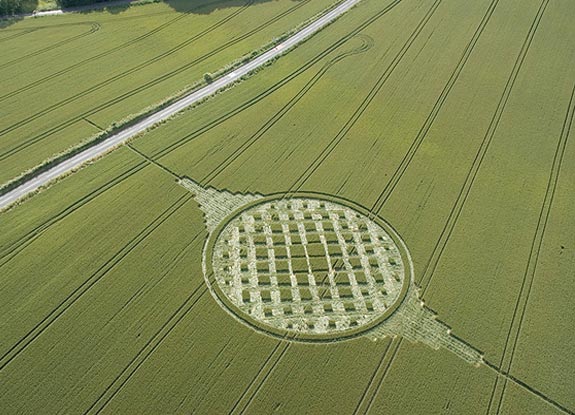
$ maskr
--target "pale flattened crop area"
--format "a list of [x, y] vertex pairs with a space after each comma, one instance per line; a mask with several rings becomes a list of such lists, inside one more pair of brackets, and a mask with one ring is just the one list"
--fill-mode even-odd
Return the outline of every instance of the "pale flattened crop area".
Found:
[[[228, 91], [184, 113], [0, 215], [0, 413], [157, 413], [518, 414], [574, 414], [574, 392], [575, 284], [574, 194], [575, 130], [575, 3], [565, 0], [482, 0], [468, 3], [455, 0], [364, 0], [354, 9], [276, 62]], [[210, 292], [209, 273], [202, 264], [206, 243], [219, 222], [236, 224], [223, 234], [218, 254], [223, 293], [232, 282], [248, 288], [234, 297], [241, 311], [275, 300], [264, 321], [287, 312], [275, 296], [259, 291], [258, 274], [278, 290], [313, 292], [319, 280], [304, 277], [334, 250], [325, 236], [322, 212], [315, 221], [279, 215], [275, 224], [260, 211], [263, 233], [257, 235], [248, 215], [234, 217], [233, 197], [249, 203], [263, 197], [291, 197], [299, 191], [350, 202], [371, 217], [379, 216], [402, 238], [413, 262], [413, 293], [459, 341], [480, 357], [472, 364], [421, 334], [422, 325], [393, 337], [364, 332], [345, 340], [305, 341], [251, 327]], [[247, 31], [249, 10], [262, 10], [262, 22], [302, 3], [285, 26], [329, 4], [282, 1], [255, 3], [229, 22], [238, 32]], [[98, 110], [88, 120], [105, 125], [126, 105], [127, 112], [162, 95], [159, 87]], [[128, 17], [144, 24], [154, 12], [166, 24], [179, 15], [160, 4], [100, 17], [111, 27]], [[295, 246], [293, 263], [285, 235], [300, 235], [320, 221], [323, 227], [315, 230], [322, 252]], [[210, 194], [227, 193], [211, 205], [219, 220], [206, 216], [205, 201], [179, 179], [191, 180]], [[239, 10], [238, 5], [205, 15], [180, 17], [210, 24]], [[181, 31], [176, 20], [156, 42], [172, 44]], [[238, 45], [210, 60], [217, 66], [244, 52]], [[149, 52], [143, 50], [118, 62], [118, 74]], [[47, 75], [29, 68], [17, 78], [31, 82]], [[245, 44], [246, 50], [270, 37], [266, 29]], [[0, 45], [39, 34], [33, 31], [10, 40], [0, 29]], [[42, 135], [52, 127], [33, 123], [23, 128]], [[301, 279], [277, 279], [278, 270], [289, 276], [295, 263]], [[135, 75], [117, 83], [128, 87], [146, 83]], [[56, 48], [29, 59], [47, 59], [61, 52]], [[204, 40], [190, 55], [215, 48]], [[62, 41], [64, 34], [53, 30], [48, 45]], [[250, 241], [251, 251], [242, 251], [240, 235]], [[369, 263], [358, 263], [354, 271], [364, 273]], [[89, 110], [71, 102], [78, 115]], [[75, 37], [87, 29], [71, 25]], [[61, 72], [67, 65], [60, 62], [51, 69]], [[95, 44], [90, 55], [107, 49]], [[16, 47], [4, 49], [16, 60]], [[311, 321], [302, 306], [300, 320]], [[158, 62], [157, 74], [170, 72]], [[177, 75], [165, 85], [178, 86]], [[304, 227], [289, 229], [297, 219]]]

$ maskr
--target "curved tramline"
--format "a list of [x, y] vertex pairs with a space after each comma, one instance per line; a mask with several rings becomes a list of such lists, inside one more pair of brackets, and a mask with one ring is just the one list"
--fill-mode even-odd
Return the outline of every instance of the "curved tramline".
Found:
[[[280, 19], [292, 13], [309, 2], [311, 0], [305, 0], [286, 11], [259, 25], [253, 29], [225, 43], [181, 66], [172, 70], [121, 95], [98, 105], [36, 136], [24, 141], [10, 150], [0, 154], [0, 161], [18, 152], [85, 117], [92, 115], [103, 109], [120, 102], [130, 97], [177, 75], [189, 69], [263, 30]], [[90, 87], [23, 119], [0, 131], [0, 135], [13, 131], [35, 120], [102, 88], [139, 71], [174, 54], [194, 42], [202, 38], [244, 12], [252, 3], [248, 1], [246, 4], [234, 12], [218, 21], [199, 33], [171, 48], [148, 60]]]
[[78, 23], [73, 25], [90, 25], [90, 29], [88, 31], [75, 35], [51, 45], [36, 51], [20, 56], [17, 58], [7, 62], [0, 64], [0, 69], [3, 69], [13, 65], [21, 63], [27, 59], [34, 57], [39, 55], [53, 50], [64, 45], [68, 45], [72, 42], [85, 37], [93, 34], [99, 31], [101, 27], [99, 23], [95, 22], [88, 21], [86, 22]]
[[[345, 36], [329, 48], [316, 57], [313, 61], [308, 63], [298, 71], [292, 74], [267, 90], [252, 104], [258, 102], [310, 67], [320, 59], [350, 39], [357, 38], [362, 41], [360, 46], [349, 50], [338, 55], [325, 64], [319, 72], [308, 83], [286, 107], [291, 108], [314, 86], [331, 67], [347, 57], [368, 51], [373, 45], [373, 39], [357, 33], [391, 10], [401, 0], [396, 0], [395, 2], [351, 32], [348, 36]], [[140, 170], [146, 164], [140, 163], [125, 173], [98, 188], [82, 199], [69, 206], [57, 215], [27, 234], [10, 246], [0, 252], [0, 268], [9, 261], [13, 256], [44, 231], [63, 218], [69, 213], [75, 211], [107, 190], [121, 182], [135, 172]], [[209, 124], [206, 130], [195, 131], [193, 137], [207, 131], [244, 110], [246, 106], [241, 106], [217, 121]], [[169, 153], [180, 146], [166, 148], [159, 154], [152, 155], [152, 159], [158, 158]], [[274, 123], [278, 121], [278, 117], [274, 117], [269, 123]], [[217, 174], [216, 169], [209, 175]], [[179, 141], [175, 144], [184, 144]]]
[[[318, 1], [200, 0], [200, 18], [186, 2], [147, 7], [104, 18], [70, 16], [59, 21], [98, 20], [103, 29], [90, 49], [78, 50], [78, 58], [39, 72], [32, 68], [16, 75], [14, 89], [0, 92], [4, 104], [39, 93], [42, 81], [79, 80], [75, 71], [117, 60], [114, 73], [102, 73], [51, 100], [8, 114], [2, 130], [30, 116], [30, 123], [4, 136], [6, 175], [20, 168], [17, 159], [37, 156], [105, 124], [138, 106], [138, 97], [158, 97], [191, 74], [240, 58], [194, 86], [124, 124], [6, 184], [0, 198], [0, 333], [1, 413], [82, 413], [88, 415], [116, 413], [340, 413], [359, 415], [375, 413], [558, 413], [574, 415], [572, 358], [562, 353], [572, 337], [571, 280], [574, 256], [572, 208], [575, 107], [575, 82], [569, 70], [575, 61], [574, 28], [569, 18], [575, 5], [547, 0], [481, 0], [471, 5], [444, 0], [322, 0]], [[0, 43], [16, 59], [20, 39], [30, 39], [38, 49], [84, 31], [83, 25], [59, 32], [39, 24], [33, 31], [0, 31]], [[237, 51], [257, 47], [262, 39], [289, 27], [293, 30], [247, 56]], [[357, 8], [295, 52], [290, 51], [359, 3]], [[130, 33], [121, 32], [122, 19], [142, 19]], [[27, 63], [65, 56], [62, 47]], [[170, 10], [164, 17], [147, 19], [146, 12]], [[240, 44], [238, 39], [264, 27], [269, 28]], [[66, 116], [56, 114], [71, 105], [77, 109]], [[286, 54], [270, 71], [257, 72]], [[53, 188], [26, 199], [50, 184]]]
[[422, 32], [439, 7], [442, 0], [435, 0], [435, 1], [411, 33], [409, 37], [395, 56], [390, 64], [376, 81], [362, 101], [344, 125], [322, 150], [322, 151], [310, 166], [304, 171], [303, 171], [298, 179], [292, 186], [290, 190], [299, 190], [303, 185], [313, 174], [319, 167], [333, 152], [362, 116], [378, 94], [382, 89], [407, 52]]
[[27, 30], [23, 29], [18, 29], [17, 32], [20, 32], [12, 35], [0, 38], [0, 43], [17, 38], [23, 36], [27, 34], [33, 33], [36, 29], [31, 29]]
[[[312, 89], [333, 66], [347, 58], [358, 54], [367, 52], [373, 45], [374, 40], [368, 36], [359, 34], [355, 36], [361, 41], [361, 45], [341, 53], [328, 61], [323, 66], [298, 92], [295, 96], [291, 99], [260, 128], [244, 142], [218, 166], [200, 180], [204, 183], [208, 183], [212, 181], [222, 173], [236, 160], [259, 140], [293, 108], [298, 104], [300, 100], [306, 96], [308, 92]], [[210, 124], [210, 129], [220, 124], [219, 122]]]
[[88, 161], [98, 157], [124, 143], [131, 138], [188, 107], [233, 84], [242, 77], [249, 74], [302, 42], [327, 25], [357, 4], [361, 0], [346, 0], [293, 35], [279, 45], [251, 61], [236, 69], [232, 75], [221, 78], [159, 111], [149, 116], [132, 126], [127, 128], [99, 143], [79, 153], [44, 172], [20, 186], [0, 197], [0, 209], [4, 209], [22, 197], [33, 192], [57, 178], [74, 170]]
[[[338, 48], [354, 37], [360, 36], [364, 39], [368, 39], [364, 36], [360, 32], [365, 29], [399, 5], [402, 0], [394, 0], [382, 10], [344, 36], [297, 69], [280, 80], [255, 97], [239, 105], [216, 119], [197, 129], [192, 132], [187, 134], [165, 148], [160, 149], [151, 156], [154, 160], [168, 155], [192, 140], [216, 127], [224, 122], [237, 115], [261, 101], [302, 74]], [[367, 47], [371, 47], [368, 42]]]
[[[176, 17], [141, 35], [118, 46], [85, 59], [58, 71], [45, 76], [28, 84], [0, 96], [0, 102], [41, 85], [50, 80], [70, 72], [87, 64], [93, 63], [98, 59], [120, 51], [152, 36], [158, 33], [185, 18], [190, 16], [183, 14]], [[56, 25], [53, 27], [57, 28], [61, 25]]]
[[[0, 102], [6, 99], [39, 86], [52, 79], [56, 78], [88, 64], [93, 64], [97, 60], [118, 52], [145, 40], [169, 28], [183, 19], [188, 19], [193, 17], [193, 13], [201, 10], [206, 7], [220, 3], [222, 0], [216, 0], [190, 8], [189, 12], [180, 14], [149, 31], [142, 34], [119, 45], [73, 64], [56, 72], [52, 73], [30, 83], [15, 90], [0, 96]], [[111, 22], [115, 23], [127, 20], [155, 17], [159, 15], [169, 14], [169, 12], [160, 12], [158, 13], [152, 13], [140, 16], [117, 18]], [[57, 28], [65, 25], [46, 26], [45, 28]], [[191, 39], [197, 40], [198, 33]], [[184, 42], [191, 42], [190, 38]], [[221, 20], [229, 18], [228, 15]], [[220, 21], [214, 24], [221, 24]], [[0, 38], [0, 43], [4, 40]], [[240, 10], [244, 10], [243, 6]]]
[[478, 41], [491, 18], [500, 0], [493, 0], [490, 4], [486, 12], [465, 49], [459, 61], [450, 76], [441, 93], [414, 140], [396, 170], [379, 195], [374, 206], [375, 211], [381, 210], [383, 206], [392, 194], [414, 157], [421, 145], [424, 141], [434, 122], [440, 112], [450, 93], [460, 76], [465, 66], [476, 46]]

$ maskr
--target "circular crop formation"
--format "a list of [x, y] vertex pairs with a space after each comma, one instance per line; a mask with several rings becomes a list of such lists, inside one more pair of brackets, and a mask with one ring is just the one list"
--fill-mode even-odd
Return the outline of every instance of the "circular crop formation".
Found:
[[204, 259], [207, 270], [206, 278], [220, 304], [249, 325], [272, 334], [305, 340], [330, 340], [352, 336], [369, 329], [391, 315], [404, 298], [411, 276], [409, 256], [398, 236], [386, 223], [378, 219], [371, 219], [361, 207], [335, 199], [326, 200], [315, 197], [297, 196], [292, 198], [268, 197], [242, 207], [224, 220], [211, 236]]

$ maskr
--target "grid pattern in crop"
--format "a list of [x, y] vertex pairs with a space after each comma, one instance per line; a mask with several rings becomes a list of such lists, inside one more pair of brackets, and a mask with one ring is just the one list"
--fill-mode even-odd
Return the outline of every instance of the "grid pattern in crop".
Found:
[[221, 232], [215, 246], [213, 261], [217, 284], [223, 293], [238, 309], [266, 325], [290, 331], [314, 334], [336, 333], [368, 324], [380, 315], [398, 300], [404, 277], [404, 268], [398, 248], [383, 228], [365, 216], [350, 208], [333, 202], [316, 199], [293, 198], [273, 201], [245, 210], [234, 218]]

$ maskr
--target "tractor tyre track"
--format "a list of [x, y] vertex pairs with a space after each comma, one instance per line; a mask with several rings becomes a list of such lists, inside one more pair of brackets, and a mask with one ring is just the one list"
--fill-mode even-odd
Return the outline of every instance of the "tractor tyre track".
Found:
[[44, 232], [64, 218], [111, 189], [120, 184], [125, 180], [145, 167], [148, 164], [145, 162], [141, 162], [136, 165], [77, 200], [66, 208], [34, 228], [18, 239], [10, 246], [0, 252], [0, 268], [12, 259], [24, 249]]
[[[144, 40], [168, 28], [183, 19], [188, 18], [193, 11], [198, 10], [213, 4], [218, 4], [222, 0], [216, 0], [194, 8], [188, 13], [183, 13], [151, 30], [133, 39], [127, 41], [118, 46], [105, 51], [76, 63], [61, 70], [53, 73], [30, 83], [20, 88], [0, 96], [0, 102], [7, 99], [38, 86], [43, 85], [48, 81], [70, 72], [87, 64], [90, 64], [99, 59], [120, 51]], [[191, 38], [182, 43], [190, 44], [196, 38]], [[165, 52], [158, 56], [164, 56]], [[253, 4], [253, 0], [248, 1]], [[168, 52], [174, 49], [170, 49]], [[179, 46], [178, 44], [175, 48]]]
[[[218, 28], [244, 11], [252, 4], [254, 0], [248, 0], [244, 6], [233, 13], [227, 16], [200, 32], [196, 34], [168, 50], [133, 67], [94, 85], [89, 88], [82, 91], [46, 108], [39, 112], [21, 120], [14, 124], [0, 131], [0, 134], [5, 134], [10, 132], [29, 123], [42, 116], [61, 108], [61, 107], [100, 89], [108, 85], [143, 69], [177, 52], [197, 40], [201, 38]], [[182, 15], [177, 17], [180, 19], [187, 16]]]
[[[359, 118], [382, 86], [385, 81], [407, 51], [429, 20], [441, 2], [441, 0], [436, 0], [423, 18], [416, 27], [415, 31], [411, 35], [391, 64], [380, 78], [374, 87], [370, 91], [367, 96], [352, 117], [326, 148], [327, 149], [331, 148], [319, 164], [316, 164], [317, 158], [311, 166], [317, 166], [311, 169], [309, 167], [296, 181], [290, 188], [290, 190], [285, 197], [301, 187], [309, 178], [313, 172], [333, 150], [334, 146], [332, 145], [338, 137], [341, 142], [341, 137], [345, 135], [340, 133], [343, 131], [347, 132]], [[247, 395], [252, 388], [256, 379], [252, 382], [234, 406], [231, 413], [236, 413], [243, 414], [249, 406], [266, 381], [269, 375], [276, 367], [291, 344], [287, 343], [275, 359], [272, 359], [282, 342], [275, 348], [266, 361], [260, 372], [267, 366], [268, 361], [273, 360], [272, 365], [254, 390], [249, 396], [246, 403], [238, 410], [238, 405], [245, 400]]]
[[493, 0], [490, 4], [488, 8], [470, 41], [466, 46], [462, 55], [455, 68], [428, 116], [398, 167], [376, 200], [374, 207], [374, 212], [379, 212], [395, 188], [407, 169], [442, 108], [450, 93], [457, 81], [464, 67], [472, 53], [477, 43], [495, 10], [500, 0]]
[[300, 189], [304, 184], [319, 167], [332, 153], [338, 145], [357, 122], [386, 83], [393, 72], [397, 67], [409, 49], [413, 44], [423, 30], [438, 8], [442, 0], [435, 0], [431, 7], [418, 24], [391, 63], [385, 70], [351, 117], [323, 150], [313, 163], [307, 168], [289, 190], [288, 195]]
[[[563, 161], [566, 147], [575, 115], [575, 86], [574, 86], [563, 124], [561, 133], [554, 156], [548, 182], [537, 225], [532, 242], [527, 264], [522, 280], [521, 287], [517, 298], [505, 344], [503, 354], [498, 367], [504, 372], [510, 373], [519, 337], [524, 320], [527, 307], [539, 261], [539, 257], [542, 247], [547, 224], [549, 219]], [[500, 384], [501, 377], [497, 376], [492, 392], [487, 413], [490, 413], [492, 408], [496, 408], [495, 412], [499, 415], [507, 384], [507, 378], [503, 377]], [[496, 400], [498, 405], [493, 406]]]
[[[173, 329], [191, 309], [199, 299], [208, 290], [205, 286], [202, 292], [196, 296], [195, 295], [202, 285], [200, 285], [188, 299], [168, 321], [164, 324], [160, 330], [146, 345], [122, 372], [85, 413], [100, 413], [155, 350]], [[274, 369], [278, 363], [288, 350], [290, 344], [286, 343], [283, 348], [264, 375], [262, 380], [252, 393], [242, 411], [249, 405], [255, 395], [260, 389], [269, 375]], [[248, 388], [236, 403], [233, 408], [237, 407], [247, 395], [259, 376], [265, 369], [281, 343], [278, 343]], [[343, 54], [335, 58], [330, 64], [326, 65], [326, 70], [341, 59], [369, 48], [369, 43], [368, 43], [357, 49]], [[112, 391], [107, 398], [105, 395]], [[160, 334], [163, 330], [166, 333]], [[191, 302], [191, 306], [186, 306]], [[123, 375], [124, 379], [120, 379]], [[116, 385], [113, 391], [114, 384]]]
[[[431, 281], [432, 277], [453, 230], [459, 218], [481, 165], [494, 136], [514, 85], [529, 49], [549, 0], [544, 0], [541, 5], [530, 28], [516, 60], [501, 97], [479, 150], [469, 171], [464, 184], [449, 215], [445, 226], [425, 268], [421, 282], [421, 295], [424, 295]], [[419, 142], [403, 167], [403, 171], [397, 178], [392, 186], [383, 192], [377, 203], [377, 212], [381, 209], [409, 164], [421, 142]], [[393, 364], [402, 339], [397, 339], [398, 345], [388, 363], [388, 368]]]
[[88, 409], [84, 414], [99, 414], [104, 409], [144, 363], [157, 349], [178, 324], [193, 308], [202, 297], [208, 290], [206, 284], [200, 284], [190, 295], [186, 300], [146, 344], [145, 346], [104, 392]]
[[538, 397], [544, 401], [557, 409], [567, 415], [575, 415], [574, 411], [567, 408], [558, 402], [552, 399], [538, 390], [533, 387], [510, 374], [502, 370], [494, 364], [486, 360], [484, 360], [485, 365], [495, 372], [497, 376], [501, 376], [523, 388], [527, 391]]
[[91, 24], [90, 30], [55, 43], [51, 45], [41, 49], [19, 57], [10, 61], [0, 64], [0, 70], [21, 62], [30, 58], [37, 56], [46, 52], [51, 51], [61, 46], [65, 45], [69, 45], [70, 43], [82, 38], [89, 36], [99, 31], [101, 27], [98, 22], [87, 22], [84, 24]]
[[280, 342], [277, 343], [272, 352], [264, 362], [253, 379], [229, 412], [229, 414], [243, 414], [270, 375], [291, 346], [291, 343], [287, 342]]
[[[271, 373], [273, 372], [290, 347], [291, 343], [286, 343], [278, 342], [252, 381], [231, 409], [230, 413], [244, 413], [263, 386]], [[371, 47], [370, 42], [366, 42], [364, 37], [364, 43], [361, 47], [351, 51], [342, 53], [328, 62], [324, 66], [292, 100], [293, 106], [322, 77], [329, 68], [342, 59], [348, 56], [365, 51]], [[379, 14], [376, 18], [380, 17], [400, 2], [399, 0], [384, 9], [384, 13]], [[346, 37], [345, 41], [359, 33], [354, 31], [352, 36]], [[291, 108], [289, 103], [283, 108]], [[338, 43], [337, 47], [345, 42]], [[133, 374], [137, 368], [134, 368]], [[276, 121], [271, 121], [275, 124]]]
[[39, 322], [23, 337], [5, 352], [0, 357], [0, 372], [11, 362], [17, 357], [37, 338], [47, 329], [64, 313], [81, 298], [91, 288], [105, 276], [133, 250], [167, 220], [174, 213], [192, 199], [193, 195], [187, 194], [178, 199], [166, 209], [139, 233], [135, 236], [101, 266], [87, 279], [71, 293], [54, 309], [44, 318]]
[[[78, 209], [104, 192], [122, 181], [135, 171], [131, 173], [124, 173], [85, 196], [62, 211], [57, 215], [35, 228], [19, 239], [7, 249], [0, 252], [0, 260], [4, 259], [21, 245], [31, 238], [39, 236], [37, 234], [44, 231], [70, 213]], [[249, 106], [253, 105], [281, 87], [306, 70], [322, 58], [336, 49], [389, 11], [398, 4], [402, 0], [394, 0], [390, 5], [331, 46], [299, 70], [277, 83], [271, 88], [259, 95], [256, 100], [249, 101]], [[236, 115], [247, 108], [247, 105], [242, 105], [233, 111], [221, 117], [215, 122], [196, 131], [156, 154], [151, 157], [152, 160], [163, 156], [178, 148], [190, 139], [200, 135], [226, 120]], [[141, 169], [147, 164], [141, 163], [131, 169]], [[0, 262], [0, 266], [4, 265]]]
[[[388, 374], [391, 367], [392, 360], [396, 357], [403, 339], [400, 337], [396, 337], [391, 340], [390, 344], [383, 353], [383, 356], [372, 377], [370, 382], [356, 408], [354, 412], [354, 415], [361, 413], [366, 414], [370, 411], [381, 388], [385, 379]], [[389, 351], [391, 354], [387, 355]]]
[[0, 38], [0, 43], [17, 38], [36, 31], [36, 29], [19, 29], [19, 32], [21, 33], [16, 33], [10, 36], [4, 37], [5, 38]]
[[261, 138], [291, 110], [321, 79], [330, 69], [339, 62], [348, 57], [368, 51], [372, 46], [374, 40], [365, 36], [359, 35], [362, 41], [362, 45], [349, 51], [341, 53], [326, 63], [298, 93], [293, 97], [277, 112], [254, 133], [249, 139], [245, 141], [220, 164], [203, 178], [201, 182], [207, 184], [212, 181], [218, 176]]
[[[179, 306], [176, 310], [145, 344], [116, 377], [112, 381], [92, 404], [83, 414], [96, 414], [101, 412], [104, 408], [117, 394], [153, 352], [159, 347], [162, 342], [176, 326], [193, 308], [203, 295], [207, 292], [207, 288], [202, 281], [191, 293], [183, 304]], [[188, 251], [200, 242], [198, 239], [202, 233], [198, 233], [194, 237], [180, 252], [171, 264], [153, 284], [142, 291], [141, 295], [152, 291], [180, 262], [184, 258]]]
[[40, 85], [44, 85], [46, 82], [59, 76], [67, 73], [84, 65], [92, 62], [98, 59], [119, 51], [157, 33], [187, 16], [185, 15], [181, 15], [138, 37], [124, 43], [114, 48], [76, 63], [61, 70], [53, 73], [30, 83], [20, 88], [0, 96], [0, 102]]
[[[312, 0], [303, 0], [287, 11], [276, 16], [248, 32], [229, 41], [209, 52], [180, 67], [143, 84], [129, 91], [97, 105], [89, 110], [75, 116], [47, 130], [42, 133], [24, 141], [18, 145], [0, 154], [0, 161], [12, 156], [38, 142], [65, 128], [110, 106], [114, 105], [143, 91], [149, 88], [157, 85], [191, 68], [226, 49], [227, 49], [263, 30], [277, 21], [290, 14], [306, 4]], [[81, 98], [98, 89], [128, 75], [121, 74], [68, 98], [16, 123], [0, 131], [0, 136], [23, 126], [30, 122], [80, 98]]]
[[[281, 360], [281, 359], [289, 347], [289, 342], [283, 349], [268, 371], [264, 375], [262, 381], [259, 386], [256, 387], [253, 393], [249, 399], [248, 398], [247, 405], [243, 407], [245, 408], [251, 402], [253, 398], [260, 389], [269, 375], [274, 369], [276, 366], [278, 361]], [[160, 340], [155, 347], [151, 348], [150, 352], [139, 362], [137, 366], [132, 372], [132, 374], [136, 371], [139, 366], [144, 362], [148, 355], [149, 356], [151, 354], [163, 339], [164, 338], [168, 335], [171, 330], [170, 328]], [[2, 362], [2, 366], [0, 366], [0, 370], [8, 363], [10, 362], [8, 360], [7, 362], [5, 356], [0, 362]], [[98, 408], [98, 412], [109, 402], [109, 398], [99, 410]], [[176, 320], [172, 328], [182, 319], [180, 318]], [[16, 354], [12, 354], [12, 355], [9, 359], [11, 360], [19, 353], [17, 352]], [[197, 297], [199, 298], [203, 293], [207, 291], [205, 287], [204, 286], [204, 291]], [[41, 334], [42, 330], [34, 336], [34, 338]], [[24, 347], [28, 344], [33, 340], [33, 338], [29, 340], [26, 345], [22, 346]], [[126, 380], [122, 382], [122, 385], [126, 383], [129, 378], [126, 379]], [[392, 7], [396, 4], [398, 4], [400, 0], [397, 0], [395, 4], [392, 5]], [[73, 304], [73, 302], [66, 307], [67, 308]], [[115, 394], [115, 393], [110, 397], [111, 400]], [[187, 312], [187, 310], [184, 314], [183, 312], [182, 318]], [[94, 284], [96, 282], [93, 282], [90, 286]], [[238, 401], [239, 403], [243, 397]], [[261, 369], [259, 373], [263, 373], [261, 371]], [[168, 214], [168, 218], [171, 214], [171, 212], [169, 216]], [[108, 268], [111, 269], [111, 268], [113, 265], [112, 266]], [[277, 347], [280, 345], [278, 344], [276, 347]], [[23, 348], [19, 349], [22, 350], [23, 350]], [[247, 396], [245, 393], [244, 396]], [[185, 200], [189, 200], [189, 198]], [[88, 286], [88, 288], [86, 290], [90, 288]], [[61, 314], [63, 311], [60, 312], [60, 313]], [[129, 252], [131, 250], [130, 248]], [[256, 380], [255, 378], [254, 381]], [[121, 384], [120, 387], [121, 389]], [[246, 393], [248, 392], [247, 390]]]
[[[377, 215], [389, 197], [389, 196], [403, 175], [424, 138], [438, 114], [468, 60], [484, 30], [491, 18], [500, 0], [493, 0], [488, 7], [478, 26], [469, 42], [443, 90], [411, 146], [405, 156], [400, 165], [382, 191], [376, 200], [371, 210], [371, 214]], [[370, 410], [389, 370], [394, 361], [402, 342], [402, 338], [393, 338], [390, 346], [384, 353], [384, 355], [375, 371], [378, 375], [374, 377], [367, 387], [363, 397], [358, 404], [355, 414], [362, 412], [365, 414]], [[391, 349], [391, 354], [390, 358], [386, 360], [386, 355]], [[373, 389], [372, 393], [369, 389]]]
[[201, 135], [220, 125], [226, 121], [246, 110], [281, 88], [289, 82], [306, 71], [325, 57], [345, 43], [354, 36], [358, 34], [367, 27], [392, 9], [402, 1], [400, 0], [395, 0], [384, 9], [348, 34], [337, 41], [296, 70], [256, 96], [233, 109], [225, 113], [214, 120], [188, 134], [166, 147], [153, 154], [150, 158], [158, 159], [167, 155]]
[[[353, 415], [356, 415], [362, 412], [362, 408], [365, 402], [371, 402], [373, 399], [372, 395], [368, 396], [369, 389], [369, 385], [376, 383], [379, 384], [383, 381], [382, 375], [384, 378], [385, 373], [382, 374], [380, 369], [385, 366], [384, 361], [390, 348], [393, 344], [393, 340], [388, 343], [388, 344], [383, 352], [382, 356], [374, 371], [369, 380], [366, 388], [360, 398], [359, 402], [354, 410]], [[371, 393], [377, 393], [377, 390], [376, 390]]]
[[544, 11], [547, 5], [549, 0], [543, 0], [534, 21], [531, 26], [514, 65], [496, 109], [473, 162], [467, 175], [464, 183], [451, 210], [443, 230], [425, 267], [421, 282], [423, 296], [432, 279], [435, 270], [463, 209], [482, 164], [497, 130], [508, 101], [531, 44]]

